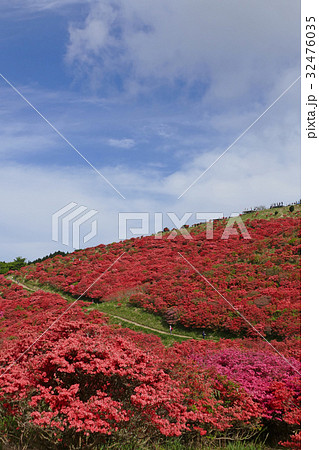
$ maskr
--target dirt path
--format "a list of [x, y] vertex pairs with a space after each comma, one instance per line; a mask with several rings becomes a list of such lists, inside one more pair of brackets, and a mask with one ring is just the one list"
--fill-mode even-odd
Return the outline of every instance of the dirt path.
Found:
[[[132, 324], [136, 326], [162, 334], [166, 335], [171, 336], [179, 337], [187, 339], [196, 339], [189, 336], [181, 335], [167, 332], [143, 325], [134, 321], [115, 315], [109, 313], [105, 313], [101, 312], [106, 315], [117, 319], [118, 319], [124, 322]], [[32, 288], [28, 286], [23, 283], [16, 280], [11, 276], [9, 276], [6, 278], [18, 285], [29, 291], [33, 292], [37, 292], [39, 290], [46, 291], [44, 292], [53, 293], [43, 288]], [[61, 294], [57, 294], [59, 295], [66, 300], [69, 301], [68, 299]], [[95, 308], [87, 308], [87, 310], [95, 310]]]
[[[41, 289], [39, 288], [40, 289], [31, 288], [28, 286], [16, 280], [11, 276], [7, 276], [6, 278], [18, 285], [19, 285], [25, 289], [30, 291], [35, 292]], [[44, 290], [43, 288], [42, 290]]]

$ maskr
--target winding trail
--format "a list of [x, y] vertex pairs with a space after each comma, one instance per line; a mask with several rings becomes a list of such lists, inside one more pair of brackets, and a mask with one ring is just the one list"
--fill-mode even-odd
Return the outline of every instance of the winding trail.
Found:
[[25, 289], [30, 291], [35, 292], [39, 290], [44, 290], [42, 289], [35, 289], [28, 286], [16, 280], [11, 276], [7, 276], [6, 278], [18, 285], [19, 285]]
[[[196, 338], [188, 336], [178, 334], [170, 333], [157, 329], [138, 323], [122, 317], [117, 315], [115, 315], [105, 312], [99, 311], [106, 315], [120, 320], [127, 323], [149, 330], [165, 335], [178, 337], [186, 339], [195, 339], [196, 341]], [[41, 290], [45, 292], [52, 293], [51, 291], [44, 288], [38, 287], [40, 288], [32, 288], [29, 286], [21, 282], [16, 280], [11, 276], [7, 276], [6, 278], [18, 285], [29, 291], [34, 292]], [[61, 294], [59, 293], [55, 293], [67, 301], [69, 301], [69, 299]], [[95, 310], [95, 308], [90, 307], [92, 308], [87, 308], [88, 311]]]

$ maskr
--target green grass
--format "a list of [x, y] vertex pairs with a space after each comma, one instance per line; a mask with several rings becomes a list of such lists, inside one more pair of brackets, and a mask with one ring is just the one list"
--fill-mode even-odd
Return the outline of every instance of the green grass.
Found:
[[274, 450], [274, 447], [269, 447], [262, 442], [258, 442], [258, 440], [254, 440], [249, 442], [240, 441], [226, 442], [221, 447], [221, 442], [223, 439], [214, 438], [210, 439], [206, 437], [198, 439], [192, 442], [185, 442], [182, 437], [178, 438], [171, 437], [162, 440], [162, 442], [151, 442], [147, 440], [143, 443], [132, 442], [131, 444], [118, 444], [102, 445], [97, 449], [102, 450], [106, 450], [112, 448], [120, 448], [123, 450], [196, 450], [217, 450], [221, 449], [228, 450]]
[[[301, 204], [297, 205], [293, 205], [295, 210], [292, 212], [289, 211], [289, 206], [267, 209], [259, 211], [255, 211], [250, 213], [244, 214], [240, 214], [241, 219], [245, 222], [246, 220], [263, 219], [268, 220], [273, 219], [277, 219], [281, 218], [285, 215], [288, 217], [300, 217], [301, 213]], [[190, 226], [188, 230], [189, 234], [195, 235], [200, 233], [206, 230], [206, 224], [204, 223], [197, 226]], [[226, 225], [229, 219], [230, 218], [226, 218], [215, 221], [216, 225], [221, 222]], [[166, 232], [168, 233], [163, 233], [163, 235], [170, 234], [170, 232]], [[259, 214], [256, 216], [257, 212]]]
[[[202, 450], [274, 450], [274, 447], [269, 447], [262, 444], [254, 443], [244, 443], [240, 442], [228, 444], [222, 447], [215, 445], [217, 444], [193, 443], [186, 444], [185, 442], [181, 442], [178, 438], [167, 439], [167, 442], [162, 444], [154, 442], [150, 444], [148, 443], [138, 445], [135, 441], [130, 444], [126, 444], [118, 442], [115, 442], [109, 445], [100, 445], [94, 448], [97, 450], [108, 450], [112, 449], [131, 450]], [[0, 442], [0, 450], [18, 450], [22, 448], [11, 443], [6, 445]]]
[[[149, 312], [142, 308], [129, 304], [129, 296], [123, 296], [117, 299], [105, 302], [104, 303], [91, 305], [91, 307], [105, 313], [120, 316], [124, 318], [155, 329], [161, 331], [168, 333], [169, 331], [169, 326], [160, 315]], [[179, 325], [175, 325], [173, 328], [173, 334], [179, 334], [190, 338], [201, 339], [202, 330], [188, 329]], [[219, 339], [222, 335], [215, 333], [206, 331], [207, 339]], [[111, 318], [114, 323], [118, 323], [115, 318]], [[122, 326], [126, 326], [125, 322]]]
[[[180, 325], [173, 326], [173, 335], [160, 333], [162, 332], [169, 333], [169, 326], [161, 316], [147, 311], [142, 308], [134, 306], [129, 303], [129, 294], [122, 294], [121, 296], [103, 303], [94, 303], [88, 300], [88, 306], [83, 309], [91, 310], [95, 309], [106, 314], [109, 318], [109, 323], [119, 325], [125, 328], [129, 328], [135, 331], [156, 335], [160, 338], [165, 346], [169, 346], [177, 342], [182, 342], [190, 338], [195, 339], [202, 339], [202, 329], [188, 329]], [[35, 281], [27, 281], [16, 279], [31, 289], [41, 289], [47, 292], [59, 294], [70, 302], [74, 302], [76, 298], [50, 285], [41, 285]], [[222, 337], [232, 337], [226, 333], [220, 333], [206, 330], [206, 339], [218, 340]], [[127, 319], [138, 324], [131, 324], [123, 319]], [[154, 329], [149, 331], [145, 326]], [[183, 337], [175, 336], [174, 334], [182, 335]], [[111, 317], [114, 315], [120, 317]]]
[[[266, 220], [282, 218], [285, 214], [289, 217], [299, 217], [301, 213], [301, 206], [300, 204], [298, 205], [294, 205], [294, 211], [292, 212], [289, 211], [289, 206], [286, 206], [277, 208], [267, 209], [260, 211], [258, 211], [258, 215], [256, 216], [257, 211], [255, 212], [245, 214], [241, 214], [241, 217], [243, 221], [247, 220], [248, 219], [252, 220], [253, 219], [266, 219]], [[276, 213], [277, 210], [277, 215]]]

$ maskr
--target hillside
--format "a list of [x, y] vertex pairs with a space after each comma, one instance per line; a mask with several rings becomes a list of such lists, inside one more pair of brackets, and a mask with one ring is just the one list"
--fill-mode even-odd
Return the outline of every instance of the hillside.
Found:
[[240, 318], [234, 308], [238, 309], [264, 336], [280, 338], [299, 335], [300, 301], [300, 213], [296, 211], [279, 217], [268, 211], [262, 211], [263, 218], [259, 219], [260, 213], [254, 213], [255, 218], [243, 217], [251, 239], [243, 239], [241, 234], [225, 239], [221, 239], [227, 223], [227, 219], [215, 221], [213, 239], [206, 239], [205, 224], [187, 229], [193, 239], [186, 239], [180, 234], [169, 240], [170, 232], [163, 233], [163, 239], [155, 239], [151, 236], [85, 249], [63, 257], [59, 256], [31, 266], [27, 266], [13, 275], [18, 279], [49, 286], [75, 296], [82, 295], [97, 302], [107, 302], [116, 298], [164, 317], [168, 308], [174, 308], [178, 317], [178, 323], [188, 328], [200, 328], [252, 335], [256, 334], [249, 324]]
[[[205, 223], [185, 229], [189, 236], [188, 240], [178, 231], [173, 239], [169, 230], [159, 239], [149, 236], [82, 250], [63, 256], [57, 256], [0, 277], [0, 312], [2, 349], [0, 353], [1, 380], [0, 399], [2, 417], [0, 424], [4, 444], [18, 445], [19, 441], [33, 448], [57, 448], [164, 448], [220, 448], [234, 441], [247, 443], [235, 448], [299, 448], [300, 403], [300, 206], [291, 213], [286, 207], [242, 215], [250, 239], [245, 239], [241, 233], [224, 238], [228, 219], [215, 221], [213, 239], [207, 239]], [[117, 319], [132, 330], [114, 324]], [[169, 324], [173, 325], [173, 333], [169, 334]], [[133, 330], [149, 331], [147, 335]], [[204, 329], [207, 339], [201, 339]]]

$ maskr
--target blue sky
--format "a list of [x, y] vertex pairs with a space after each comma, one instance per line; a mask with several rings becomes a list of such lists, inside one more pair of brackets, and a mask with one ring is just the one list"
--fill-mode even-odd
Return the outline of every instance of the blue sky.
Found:
[[117, 241], [118, 211], [173, 212], [180, 216], [189, 211], [222, 212], [227, 215], [251, 206], [266, 205], [277, 201], [290, 202], [300, 199], [300, 85], [298, 81], [180, 200], [179, 195], [300, 75], [300, 2], [288, 0], [251, 1], [183, 0], [90, 1], [64, 0], [4, 0], [1, 7], [0, 34], [1, 73], [125, 196], [124, 200], [68, 146], [4, 80], [0, 78], [0, 178], [3, 210], [0, 227], [0, 260], [9, 260], [19, 255], [32, 259], [56, 250], [73, 250], [51, 240], [51, 215], [72, 201], [98, 211], [99, 233], [88, 245]]

